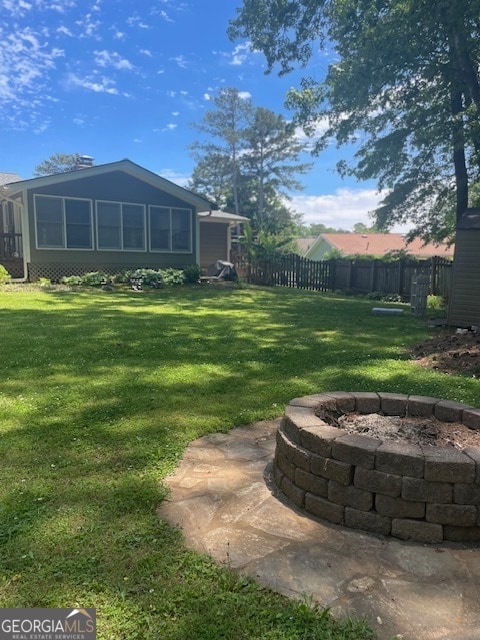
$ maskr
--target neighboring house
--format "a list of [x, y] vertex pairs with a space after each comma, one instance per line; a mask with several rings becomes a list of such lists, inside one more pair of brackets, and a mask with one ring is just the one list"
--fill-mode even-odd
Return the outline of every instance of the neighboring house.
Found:
[[470, 209], [465, 212], [457, 224], [455, 252], [453, 271], [453, 276], [448, 314], [448, 325], [461, 327], [480, 326], [480, 209]]
[[[23, 273], [21, 224], [20, 207], [12, 202], [7, 200], [3, 200], [0, 195], [0, 263], [6, 268], [9, 273], [15, 277], [20, 277]], [[3, 185], [20, 181], [21, 177], [13, 173], [0, 172], [0, 191]]]
[[297, 248], [296, 254], [297, 252], [301, 256], [305, 256], [317, 239], [317, 236], [310, 237], [303, 237], [295, 238], [295, 241]]
[[[16, 250], [1, 259], [11, 267], [15, 262], [18, 275], [34, 280], [44, 277], [56, 280], [63, 276], [100, 270], [112, 274], [126, 269], [143, 268], [182, 267], [195, 263], [206, 269], [214, 260], [230, 260], [230, 228], [244, 221], [245, 217], [212, 210], [213, 205], [205, 199], [126, 159], [116, 162], [83, 168], [64, 173], [24, 180], [12, 180], [0, 187], [0, 202], [14, 224], [7, 229], [16, 239]], [[2, 234], [7, 233], [4, 223]]]
[[413, 256], [420, 258], [426, 258], [436, 256], [447, 258], [453, 258], [454, 246], [448, 247], [443, 244], [424, 244], [422, 240], [417, 238], [407, 245], [404, 235], [397, 233], [384, 234], [380, 233], [326, 233], [320, 235], [306, 252], [305, 257], [314, 260], [324, 260], [332, 251], [339, 252], [345, 256], [358, 255], [369, 255], [381, 257], [392, 251], [404, 251]]

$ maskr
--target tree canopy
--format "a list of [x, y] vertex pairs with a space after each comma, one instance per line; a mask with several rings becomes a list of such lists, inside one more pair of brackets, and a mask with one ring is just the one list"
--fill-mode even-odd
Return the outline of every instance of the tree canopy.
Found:
[[214, 100], [214, 109], [206, 112], [203, 120], [193, 125], [197, 130], [207, 135], [207, 141], [195, 142], [191, 147], [192, 155], [197, 162], [189, 188], [216, 202], [219, 207], [230, 209], [250, 218], [255, 229], [277, 234], [292, 224], [296, 215], [284, 204], [290, 191], [303, 188], [297, 176], [308, 171], [311, 164], [299, 162], [299, 157], [304, 148], [298, 141], [292, 124], [287, 122], [283, 116], [261, 107], [254, 107], [250, 99], [243, 97], [236, 88], [225, 88]]
[[34, 176], [37, 177], [50, 175], [67, 172], [75, 169], [76, 163], [78, 158], [78, 154], [55, 153], [35, 167]]
[[281, 75], [300, 65], [306, 67], [318, 47], [331, 55], [325, 80], [305, 76], [298, 87], [287, 94], [287, 105], [294, 109], [296, 122], [312, 135], [318, 122], [322, 122], [324, 132], [316, 142], [315, 153], [321, 152], [334, 138], [338, 145], [354, 145], [355, 155], [351, 162], [339, 162], [337, 169], [360, 180], [374, 179], [387, 195], [375, 213], [377, 226], [385, 228], [396, 222], [414, 222], [417, 233], [427, 239], [447, 237], [455, 222], [469, 205], [475, 204], [473, 187], [479, 180], [480, 158], [480, 91], [479, 72], [480, 50], [480, 0], [299, 0], [243, 0], [243, 5], [230, 25], [229, 34], [232, 39], [247, 37], [253, 49], [260, 50], [266, 55], [269, 72], [278, 64]]

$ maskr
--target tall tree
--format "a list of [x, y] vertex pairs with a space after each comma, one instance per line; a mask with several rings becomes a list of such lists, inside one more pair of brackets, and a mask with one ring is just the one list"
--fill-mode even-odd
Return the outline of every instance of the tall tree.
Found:
[[188, 185], [189, 189], [197, 193], [202, 195], [212, 202], [216, 204], [219, 209], [227, 207], [228, 198], [231, 191], [232, 179], [232, 169], [230, 159], [227, 155], [220, 152], [215, 147], [209, 152], [204, 147], [204, 153], [193, 153], [192, 155], [197, 162]]
[[191, 147], [194, 154], [197, 153], [197, 159], [202, 152], [211, 164], [212, 157], [224, 156], [229, 161], [224, 164], [229, 167], [234, 203], [234, 211], [239, 215], [239, 199], [238, 188], [240, 172], [240, 159], [244, 143], [244, 133], [249, 121], [252, 107], [250, 99], [244, 99], [236, 88], [224, 88], [214, 100], [215, 109], [206, 112], [202, 121], [194, 124], [195, 128], [218, 141], [214, 143], [194, 143]]
[[480, 44], [480, 0], [318, 0], [244, 0], [237, 18], [231, 22], [229, 33], [232, 38], [249, 37], [252, 48], [264, 51], [270, 72], [278, 62], [282, 75], [298, 65], [306, 65], [314, 52], [314, 43], [325, 50], [333, 45], [335, 55], [323, 82], [307, 77], [288, 95], [288, 104], [296, 110], [296, 121], [312, 133], [317, 121], [327, 122], [327, 128], [315, 146], [318, 153], [335, 137], [339, 145], [355, 143], [356, 151], [353, 163], [339, 163], [338, 170], [361, 179], [376, 179], [379, 187], [389, 193], [376, 213], [377, 224], [384, 227], [396, 222], [413, 221], [422, 235], [445, 235], [451, 227], [453, 194], [454, 198], [454, 217], [458, 219], [470, 202], [469, 188], [478, 178], [480, 171], [480, 87], [479, 78]]
[[311, 168], [311, 164], [299, 162], [299, 155], [305, 149], [297, 140], [294, 127], [286, 121], [282, 115], [277, 115], [265, 108], [259, 107], [254, 110], [250, 125], [245, 132], [246, 150], [243, 160], [245, 170], [253, 184], [253, 191], [256, 196], [256, 214], [258, 227], [263, 228], [270, 225], [279, 205], [278, 200], [279, 194], [288, 199], [288, 193], [293, 190], [302, 190], [302, 185], [296, 177], [300, 174], [304, 174]]
[[282, 116], [260, 107], [254, 108], [251, 102], [240, 101], [240, 95], [237, 89], [227, 89], [220, 93], [215, 102], [216, 109], [206, 113], [202, 121], [194, 125], [198, 130], [211, 136], [216, 140], [191, 144], [192, 157], [197, 161], [189, 187], [215, 201], [218, 205], [249, 217], [255, 229], [262, 229], [274, 234], [291, 225], [296, 215], [284, 204], [290, 190], [303, 188], [297, 176], [307, 171], [312, 165], [298, 161], [303, 148], [296, 138], [294, 127]]
[[78, 158], [78, 154], [55, 153], [40, 163], [36, 166], [33, 175], [36, 177], [44, 176], [67, 172], [75, 169], [76, 163]]

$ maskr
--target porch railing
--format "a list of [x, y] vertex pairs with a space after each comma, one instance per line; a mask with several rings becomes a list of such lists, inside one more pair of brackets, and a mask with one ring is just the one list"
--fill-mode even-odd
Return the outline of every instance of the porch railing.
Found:
[[12, 259], [19, 258], [19, 259], [23, 257], [22, 244], [22, 234], [14, 233], [0, 233], [0, 261], [3, 259]]

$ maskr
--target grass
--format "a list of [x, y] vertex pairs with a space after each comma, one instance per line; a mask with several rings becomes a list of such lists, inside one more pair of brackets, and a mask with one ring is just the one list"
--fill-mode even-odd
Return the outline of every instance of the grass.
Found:
[[326, 390], [377, 390], [414, 393], [476, 403], [478, 381], [421, 369], [409, 360], [406, 348], [427, 336], [422, 321], [408, 317], [371, 316], [371, 302], [309, 292], [256, 288], [179, 288], [150, 293], [86, 291], [10, 290], [7, 285], [0, 290], [0, 603], [0, 607], [96, 607], [99, 639], [185, 640], [255, 639], [276, 640], [365, 640], [372, 635], [362, 622], [344, 621], [339, 624], [307, 602], [291, 602], [185, 548], [180, 533], [157, 518], [156, 507], [167, 494], [162, 479], [173, 470], [188, 443], [201, 435], [280, 415], [291, 397]]

